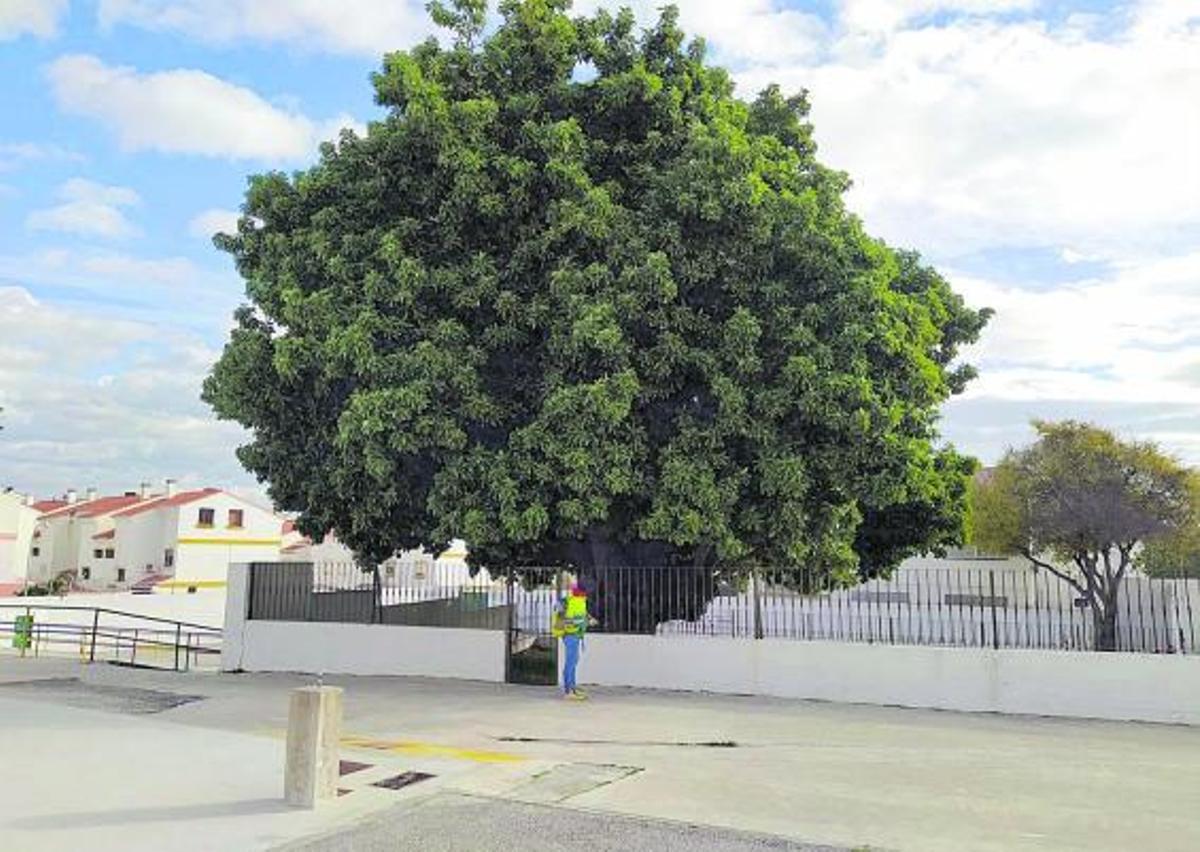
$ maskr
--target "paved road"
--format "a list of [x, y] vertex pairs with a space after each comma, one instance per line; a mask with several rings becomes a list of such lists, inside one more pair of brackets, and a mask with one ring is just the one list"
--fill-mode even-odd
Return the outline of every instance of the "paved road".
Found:
[[773, 837], [661, 821], [452, 794], [441, 794], [414, 806], [400, 806], [350, 829], [278, 848], [290, 852], [478, 852], [628, 852], [635, 849], [650, 852], [847, 852], [841, 847], [807, 845]]
[[[342, 779], [351, 794], [316, 812], [290, 813], [278, 805], [289, 690], [313, 679], [286, 675], [175, 674], [0, 657], [0, 750], [6, 765], [20, 767], [23, 783], [8, 787], [0, 801], [0, 848], [172, 852], [265, 850], [336, 828], [357, 830], [374, 815], [450, 793], [518, 803], [490, 806], [526, 814], [523, 806], [547, 804], [609, 817], [631, 831], [655, 819], [791, 838], [792, 842], [931, 852], [1196, 852], [1200, 847], [1200, 728], [968, 714], [736, 697], [597, 690], [587, 703], [562, 702], [552, 690], [463, 682], [384, 678], [328, 678], [346, 689], [346, 757], [372, 766]], [[380, 789], [377, 783], [404, 771], [428, 772], [435, 778], [402, 790]], [[553, 832], [529, 829], [530, 843]]]

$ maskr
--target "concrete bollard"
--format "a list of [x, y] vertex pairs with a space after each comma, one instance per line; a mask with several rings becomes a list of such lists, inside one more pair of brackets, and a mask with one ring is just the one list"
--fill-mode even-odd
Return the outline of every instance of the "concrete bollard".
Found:
[[315, 686], [293, 690], [290, 698], [285, 771], [285, 800], [288, 805], [313, 809], [320, 800], [335, 798], [339, 775], [339, 746], [342, 728], [343, 710], [343, 690], [335, 687]]

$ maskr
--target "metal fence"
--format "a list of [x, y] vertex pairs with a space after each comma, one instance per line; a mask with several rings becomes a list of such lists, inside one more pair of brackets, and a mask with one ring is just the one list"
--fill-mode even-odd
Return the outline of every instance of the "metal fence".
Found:
[[[687, 635], [968, 647], [1095, 650], [1096, 629], [1090, 604], [1069, 585], [1046, 572], [1000, 568], [905, 568], [889, 579], [840, 587], [818, 572], [801, 569], [714, 570], [683, 567], [593, 568], [579, 574], [538, 567], [472, 575], [465, 566], [428, 563], [424, 566], [385, 564], [376, 575], [353, 564], [261, 563], [250, 566], [250, 619], [324, 621], [511, 630], [529, 636], [547, 633], [555, 606], [571, 582], [579, 581], [587, 591], [596, 632], [670, 636]], [[1117, 650], [1153, 653], [1200, 653], [1200, 579], [1155, 579], [1134, 575], [1124, 580], [1116, 607]]]
[[0, 604], [0, 647], [5, 653], [35, 657], [68, 656], [87, 662], [107, 662], [120, 665], [181, 671], [218, 668], [223, 634], [220, 628], [96, 607], [28, 603], [24, 604]]

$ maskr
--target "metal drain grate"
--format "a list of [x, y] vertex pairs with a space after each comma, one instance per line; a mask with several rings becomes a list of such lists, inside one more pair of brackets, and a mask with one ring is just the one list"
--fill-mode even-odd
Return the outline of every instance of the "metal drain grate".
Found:
[[433, 775], [421, 772], [410, 771], [373, 783], [372, 786], [394, 790], [398, 790], [430, 779], [434, 777]]

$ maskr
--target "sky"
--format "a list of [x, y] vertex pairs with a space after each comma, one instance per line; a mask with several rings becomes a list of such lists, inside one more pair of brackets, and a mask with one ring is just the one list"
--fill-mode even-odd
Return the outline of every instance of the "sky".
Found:
[[[980, 343], [965, 354], [982, 375], [944, 410], [943, 437], [988, 463], [1031, 438], [1030, 418], [1078, 418], [1155, 441], [1188, 463], [1200, 464], [1200, 0], [679, 0], [683, 27], [707, 40], [712, 58], [730, 69], [747, 99], [771, 82], [810, 92], [820, 157], [855, 180], [847, 202], [876, 237], [922, 252], [973, 305], [998, 311]], [[233, 226], [249, 174], [310, 164], [320, 141], [380, 116], [367, 79], [385, 51], [409, 46], [431, 33], [421, 0], [0, 0], [0, 407], [0, 485], [45, 495], [91, 486], [120, 491], [163, 478], [235, 488], [254, 486], [233, 455], [245, 436], [236, 425], [218, 423], [199, 399], [200, 385], [228, 334], [243, 289], [228, 257], [212, 248], [211, 233]], [[578, 11], [629, 4], [648, 23], [661, 0], [577, 0]]]

